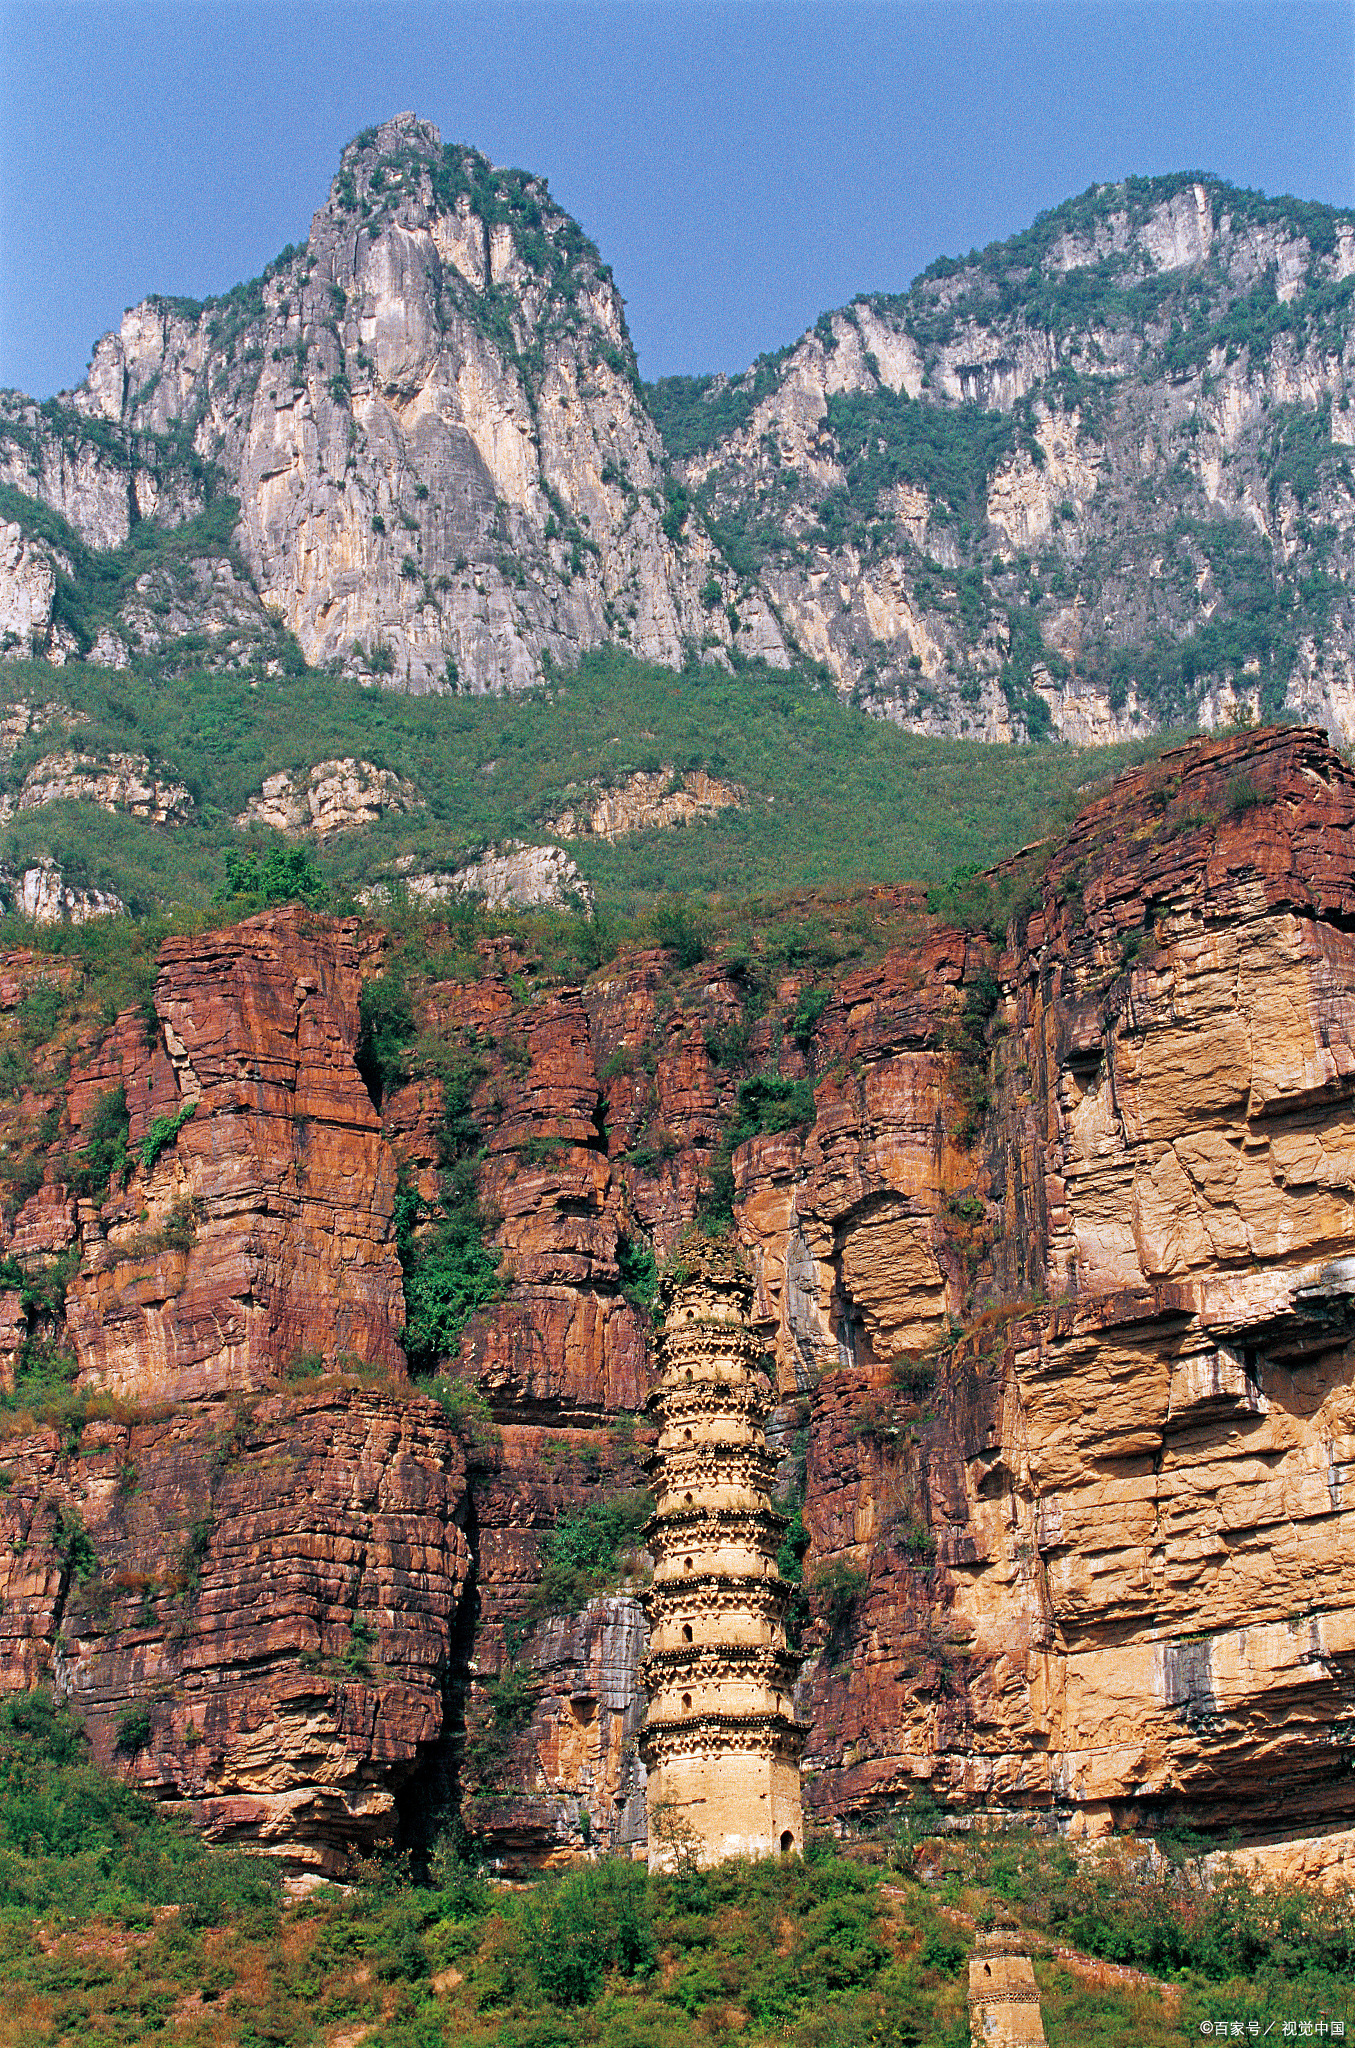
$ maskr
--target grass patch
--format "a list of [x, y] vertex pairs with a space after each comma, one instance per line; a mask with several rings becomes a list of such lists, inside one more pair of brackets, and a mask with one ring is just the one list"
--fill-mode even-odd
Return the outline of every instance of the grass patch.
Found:
[[470, 1106], [474, 1063], [464, 1058], [449, 1063], [443, 1077], [444, 1105], [438, 1132], [440, 1193], [432, 1205], [423, 1203], [410, 1176], [402, 1174], [397, 1186], [394, 1224], [403, 1277], [406, 1308], [405, 1351], [412, 1372], [427, 1374], [459, 1354], [462, 1329], [475, 1311], [500, 1297], [504, 1289], [499, 1253], [485, 1242], [487, 1222], [477, 1191], [479, 1161], [483, 1155], [481, 1133]]
[[593, 1596], [616, 1588], [639, 1547], [642, 1532], [653, 1511], [653, 1498], [645, 1489], [631, 1489], [606, 1500], [591, 1501], [575, 1513], [561, 1518], [547, 1536], [543, 1549], [541, 1574], [529, 1597], [529, 1612], [536, 1616], [576, 1612]]

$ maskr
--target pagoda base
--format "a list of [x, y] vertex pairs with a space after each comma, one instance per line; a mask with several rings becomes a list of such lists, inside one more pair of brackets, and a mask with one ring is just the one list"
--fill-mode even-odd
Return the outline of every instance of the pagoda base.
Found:
[[700, 1750], [666, 1755], [650, 1768], [646, 1797], [649, 1820], [649, 1869], [669, 1872], [689, 1858], [706, 1867], [740, 1855], [753, 1858], [802, 1853], [804, 1841], [799, 1763], [794, 1755]]

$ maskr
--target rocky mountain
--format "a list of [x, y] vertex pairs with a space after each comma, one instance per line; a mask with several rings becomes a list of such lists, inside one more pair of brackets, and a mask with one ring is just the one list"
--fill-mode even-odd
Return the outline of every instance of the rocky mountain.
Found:
[[1355, 442], [1355, 219], [1329, 209], [1247, 193], [1208, 178], [1175, 177], [1097, 188], [1041, 217], [1026, 233], [958, 261], [940, 260], [902, 296], [864, 295], [737, 380], [668, 378], [651, 395], [675, 468], [739, 580], [725, 595], [775, 614], [786, 650], [803, 649], [868, 708], [919, 730], [992, 739], [1048, 735], [1092, 743], [1171, 723], [1293, 716], [1321, 719], [1335, 738], [1355, 736], [1350, 581], [1355, 510], [1349, 449]]
[[[594, 247], [536, 180], [442, 141], [432, 126], [403, 114], [353, 142], [304, 246], [287, 249], [262, 277], [209, 304], [150, 298], [97, 344], [86, 384], [43, 408], [10, 396], [0, 419], [0, 478], [57, 511], [91, 549], [117, 549], [141, 522], [190, 522], [224, 493], [239, 503], [234, 539], [264, 607], [287, 624], [312, 664], [333, 662], [410, 689], [519, 689], [540, 681], [543, 656], [567, 663], [582, 649], [613, 637], [642, 655], [674, 665], [701, 621], [696, 592], [708, 571], [709, 542], [678, 548], [665, 531], [662, 448], [642, 396], [621, 300]], [[33, 595], [9, 605], [19, 636], [35, 615]], [[37, 571], [23, 558], [13, 571], [27, 591]], [[130, 619], [127, 645], [146, 644]]]
[[1186, 723], [1294, 716], [1355, 739], [1352, 602], [1355, 219], [1188, 175], [1092, 189], [1006, 243], [934, 266], [904, 295], [864, 295], [740, 377], [674, 378], [642, 387], [611, 272], [538, 178], [502, 170], [404, 114], [351, 143], [308, 237], [251, 283], [205, 305], [150, 298], [98, 343], [85, 385], [41, 406], [10, 393], [0, 404], [0, 628], [9, 649], [121, 664], [183, 641], [193, 659], [244, 665], [283, 626], [309, 661], [409, 690], [524, 690], [603, 642], [655, 661], [815, 665], [847, 697], [916, 731], [1003, 741], [1048, 735], [1093, 743]]
[[924, 1788], [954, 1809], [1046, 1814], [1074, 1833], [1175, 1819], [1242, 1837], [1288, 1868], [1322, 1869], [1348, 1854], [1355, 1790], [1343, 1763], [1351, 1719], [1351, 1099], [1355, 1081], [1355, 777], [1316, 729], [1196, 741], [1124, 776], [1054, 844], [1007, 864], [936, 914], [910, 889], [795, 905], [757, 932], [623, 951], [581, 979], [517, 936], [394, 935], [293, 909], [164, 941], [151, 980], [122, 1005], [72, 957], [17, 953], [0, 964], [5, 1056], [0, 1477], [0, 1678], [10, 1688], [52, 1680], [80, 1704], [98, 1755], [223, 1838], [259, 1841], [316, 1870], [451, 1808], [505, 1869], [640, 1839], [643, 1463], [653, 1359], [652, 1276], [697, 1215], [730, 1228], [750, 1267], [780, 1400], [771, 1428], [802, 1630], [807, 1809], [843, 1828]]

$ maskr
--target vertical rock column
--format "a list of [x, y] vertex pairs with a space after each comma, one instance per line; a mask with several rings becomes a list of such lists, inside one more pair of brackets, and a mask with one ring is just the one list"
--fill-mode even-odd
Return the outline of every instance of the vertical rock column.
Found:
[[661, 1423], [654, 1465], [658, 1506], [647, 1536], [657, 1563], [649, 1599], [650, 1645], [643, 1672], [650, 1705], [640, 1749], [648, 1770], [649, 1866], [663, 1869], [687, 1854], [708, 1865], [728, 1857], [799, 1852], [803, 1845], [799, 1760], [803, 1736], [792, 1711], [796, 1661], [787, 1647], [784, 1622], [788, 1591], [775, 1562], [786, 1520], [772, 1509], [769, 1496], [775, 1465], [764, 1440], [771, 1393], [760, 1347], [747, 1323], [752, 1291], [733, 1249], [688, 1238], [664, 1287], [666, 1318], [659, 1381], [650, 1401]]

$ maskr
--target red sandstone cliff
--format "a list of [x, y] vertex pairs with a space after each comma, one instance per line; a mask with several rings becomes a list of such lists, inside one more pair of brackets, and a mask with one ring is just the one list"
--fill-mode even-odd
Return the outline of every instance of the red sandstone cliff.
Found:
[[[647, 1318], [621, 1287], [623, 1246], [670, 1247], [699, 1202], [748, 1074], [813, 1081], [813, 1123], [746, 1142], [732, 1155], [736, 1215], [785, 1403], [773, 1425], [808, 1528], [807, 1805], [826, 1819], [899, 1798], [918, 1780], [959, 1801], [1056, 1809], [1085, 1823], [1174, 1812], [1251, 1831], [1336, 1829], [1355, 1820], [1343, 1749], [1352, 1698], [1350, 1243], [1355, 1216], [1355, 779], [1316, 733], [1288, 731], [1192, 745], [1120, 780], [1049, 854], [1021, 863], [1004, 942], [939, 927], [907, 891], [875, 892], [852, 910], [894, 941], [837, 964], [754, 972], [732, 953], [680, 972], [664, 952], [625, 954], [582, 987], [558, 984], [512, 941], [487, 947], [474, 977], [415, 986], [420, 1042], [468, 1057], [481, 1195], [506, 1294], [469, 1324], [455, 1371], [487, 1395], [496, 1427], [469, 1442], [403, 1375], [401, 1278], [392, 1220], [400, 1164], [433, 1195], [447, 1062], [428, 1057], [374, 1109], [354, 1064], [361, 965], [357, 928], [284, 912], [164, 949], [151, 1043], [138, 1015], [91, 1037], [65, 1085], [45, 1182], [7, 1221], [10, 1252], [30, 1269], [74, 1249], [64, 1326], [98, 1416], [13, 1437], [0, 1450], [0, 1655], [9, 1685], [53, 1675], [82, 1701], [105, 1757], [131, 1701], [149, 1713], [149, 1741], [120, 1752], [127, 1771], [227, 1834], [254, 1834], [328, 1868], [450, 1780], [470, 1820], [510, 1862], [638, 1839], [639, 1605], [624, 1594], [550, 1620], [534, 1598], [545, 1537], [563, 1516], [636, 1482], [651, 1351]], [[97, 1208], [67, 1195], [62, 1167], [102, 1095], [124, 1086], [134, 1149], [156, 1119], [198, 1101], [174, 1141]], [[15, 1292], [9, 1355], [24, 1335]]]

